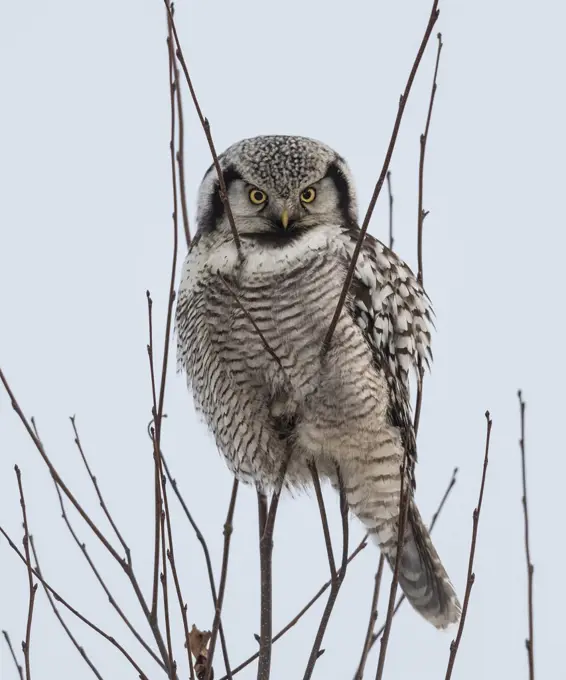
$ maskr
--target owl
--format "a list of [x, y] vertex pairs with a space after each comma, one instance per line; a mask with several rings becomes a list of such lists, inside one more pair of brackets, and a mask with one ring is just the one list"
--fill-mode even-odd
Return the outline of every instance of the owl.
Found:
[[359, 234], [355, 185], [345, 159], [319, 141], [295, 136], [260, 136], [235, 143], [219, 157], [230, 206], [242, 246], [238, 251], [224, 206], [216, 170], [212, 165], [202, 180], [198, 197], [197, 232], [184, 263], [177, 299], [176, 321], [179, 367], [184, 370], [196, 403], [231, 471], [242, 481], [252, 482], [266, 492], [275, 487], [284, 462], [288, 460], [285, 481], [288, 486], [304, 487], [312, 480], [308, 466], [314, 462], [320, 475], [337, 487], [339, 469], [350, 510], [363, 524], [392, 567], [397, 559], [401, 467], [404, 459], [410, 498], [399, 566], [399, 583], [409, 602], [426, 619], [440, 629], [459, 620], [459, 601], [422, 520], [413, 496], [416, 449], [409, 391], [409, 372], [430, 358], [431, 305], [428, 298], [409, 267], [378, 240], [366, 234], [356, 266], [354, 277], [329, 346], [323, 352], [323, 342], [333, 317]]

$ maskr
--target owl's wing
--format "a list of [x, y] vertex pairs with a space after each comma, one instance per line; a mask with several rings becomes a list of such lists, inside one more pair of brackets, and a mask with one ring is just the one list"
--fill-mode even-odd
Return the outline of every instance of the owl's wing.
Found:
[[[351, 288], [350, 309], [354, 319], [364, 332], [378, 368], [384, 372], [389, 386], [390, 406], [389, 413], [392, 424], [399, 428], [411, 460], [411, 474], [416, 455], [416, 450], [409, 391], [409, 376], [411, 369], [418, 371], [419, 366], [428, 367], [432, 358], [431, 343], [431, 331], [433, 312], [430, 300], [410, 268], [382, 243], [370, 235], [366, 235], [358, 258]], [[352, 256], [360, 229], [351, 229], [346, 232], [348, 252]]]

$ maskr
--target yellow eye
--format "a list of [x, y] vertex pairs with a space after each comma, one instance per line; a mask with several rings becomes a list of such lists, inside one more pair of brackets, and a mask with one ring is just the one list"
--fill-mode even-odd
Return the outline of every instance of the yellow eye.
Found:
[[312, 203], [316, 197], [316, 192], [314, 188], [310, 187], [309, 187], [302, 192], [300, 197], [302, 202], [305, 203]]
[[256, 188], [252, 188], [249, 193], [249, 198], [251, 202], [255, 205], [260, 205], [266, 202], [267, 198], [267, 194], [261, 190]]

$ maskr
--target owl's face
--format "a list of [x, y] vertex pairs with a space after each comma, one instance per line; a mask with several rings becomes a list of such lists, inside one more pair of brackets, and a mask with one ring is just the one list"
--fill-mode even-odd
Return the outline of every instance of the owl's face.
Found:
[[[282, 245], [318, 225], [349, 225], [357, 221], [355, 191], [349, 170], [345, 162], [336, 152], [319, 142], [307, 138], [287, 136], [263, 136], [241, 141], [229, 148], [219, 158], [225, 181], [230, 205], [240, 237], [260, 240]], [[199, 193], [198, 230], [201, 235], [213, 233], [224, 239], [231, 237], [230, 227], [220, 196], [220, 189], [215, 169], [213, 165], [205, 175]]]

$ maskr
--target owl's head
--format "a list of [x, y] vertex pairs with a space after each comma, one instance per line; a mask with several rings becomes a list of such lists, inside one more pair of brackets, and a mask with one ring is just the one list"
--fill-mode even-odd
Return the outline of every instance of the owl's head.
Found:
[[[229, 202], [239, 234], [242, 238], [259, 238], [281, 244], [318, 225], [349, 225], [357, 222], [357, 208], [354, 184], [345, 160], [329, 147], [315, 140], [294, 136], [259, 136], [239, 141], [218, 157], [225, 181]], [[204, 176], [199, 192], [197, 221], [198, 231], [201, 235], [214, 233], [223, 237], [229, 237], [230, 227], [220, 195], [220, 188], [216, 171], [213, 164]]]

